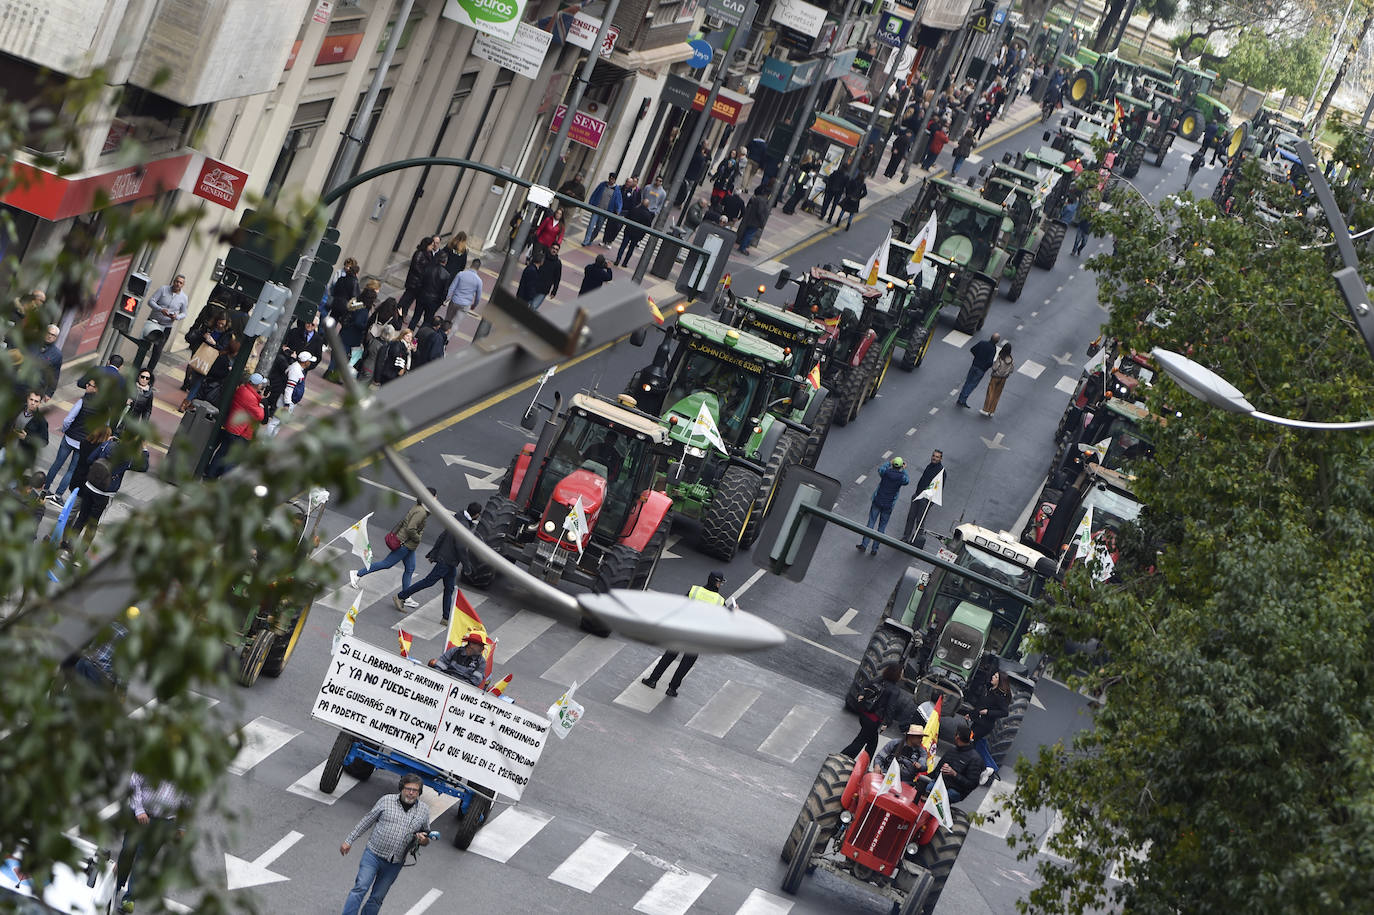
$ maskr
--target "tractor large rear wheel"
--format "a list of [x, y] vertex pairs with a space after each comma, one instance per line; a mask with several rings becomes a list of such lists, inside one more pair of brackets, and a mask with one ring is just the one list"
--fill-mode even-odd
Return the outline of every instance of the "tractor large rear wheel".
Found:
[[999, 766], [1005, 764], [1007, 756], [1021, 729], [1025, 714], [1034, 694], [1027, 690], [1019, 690], [1013, 697], [1009, 706], [1008, 714], [999, 720], [987, 739], [990, 753]]
[[341, 731], [337, 736], [319, 779], [319, 790], [326, 794], [332, 794], [339, 782], [344, 769], [344, 760], [351, 748], [354, 739], [351, 734]]
[[454, 847], [465, 851], [470, 845], [477, 832], [486, 823], [492, 804], [490, 798], [474, 792], [467, 811], [458, 813], [457, 821], [452, 841]]
[[1123, 176], [1129, 179], [1136, 177], [1144, 160], [1146, 150], [1144, 146], [1137, 142], [1132, 147], [1126, 157], [1122, 172]]
[[798, 462], [804, 453], [806, 442], [799, 431], [790, 428], [783, 432], [768, 459], [753, 507], [739, 543], [740, 547], [747, 548], [754, 543], [772, 505], [783, 468]]
[[276, 633], [268, 629], [264, 629], [252, 634], [242, 652], [236, 678], [240, 685], [251, 688], [256, 682], [260, 675], [277, 639]]
[[[493, 495], [487, 501], [475, 526], [475, 534], [482, 542], [499, 552], [504, 545], [518, 513], [514, 502], [502, 495]], [[495, 569], [470, 554], [463, 566], [462, 577], [464, 582], [479, 588], [489, 587], [495, 578]]]
[[754, 506], [754, 501], [762, 482], [761, 475], [745, 466], [734, 465], [727, 468], [701, 517], [701, 547], [703, 552], [712, 557], [727, 562], [733, 559], [740, 546], [740, 542]]
[[1043, 269], [1050, 270], [1054, 268], [1068, 228], [1067, 224], [1057, 219], [1047, 221], [1044, 228], [1044, 233], [1035, 255], [1035, 265]]
[[887, 351], [886, 356], [882, 358], [866, 395], [865, 400], [870, 400], [876, 397], [886, 377], [892, 362], [894, 347], [889, 347]]
[[955, 825], [951, 831], [940, 827], [929, 843], [920, 847], [915, 862], [930, 873], [932, 880], [924, 902], [915, 915], [929, 915], [935, 908], [944, 886], [953, 868], [969, 830], [968, 814], [954, 807], [951, 814]]
[[1020, 298], [1031, 269], [1034, 258], [1033, 252], [1025, 251], [1019, 254], [1017, 258], [1017, 267], [1007, 295], [1008, 300], [1014, 302]]
[[955, 322], [956, 329], [964, 333], [971, 334], [977, 333], [983, 327], [994, 291], [993, 284], [983, 279], [972, 279], [968, 284], [959, 302], [959, 312]]
[[824, 846], [835, 834], [840, 826], [841, 796], [847, 784], [854, 765], [854, 759], [836, 752], [825, 759], [784, 844], [780, 857], [784, 863], [792, 863], [809, 825], [814, 823], [817, 827], [817, 845]]
[[873, 635], [862, 657], [845, 697], [845, 706], [857, 713], [859, 708], [856, 698], [861, 689], [865, 686], [889, 664], [900, 661], [906, 646], [905, 640], [898, 632], [887, 628], [879, 628]]
[[289, 632], [275, 640], [262, 668], [262, 674], [271, 677], [278, 677], [284, 670], [294, 651], [306, 624], [313, 601], [306, 603], [296, 618]]
[[1081, 108], [1089, 108], [1095, 99], [1097, 86], [1097, 75], [1092, 69], [1085, 67], [1079, 69], [1070, 83], [1068, 93], [1070, 102], [1075, 106]]
[[800, 462], [804, 466], [808, 468], [814, 468], [823, 449], [836, 409], [836, 402], [834, 398], [827, 395], [826, 399], [819, 408], [807, 439]]

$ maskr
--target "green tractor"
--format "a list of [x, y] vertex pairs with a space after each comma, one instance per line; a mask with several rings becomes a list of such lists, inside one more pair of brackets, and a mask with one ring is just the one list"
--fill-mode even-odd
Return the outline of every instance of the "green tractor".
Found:
[[[828, 360], [830, 339], [827, 327], [821, 323], [756, 299], [727, 293], [721, 318], [723, 322], [782, 347], [788, 361], [783, 372], [794, 377], [807, 378]], [[805, 467], [814, 468], [827, 437], [835, 412], [836, 402], [824, 385], [814, 386], [810, 382], [802, 389], [798, 389], [798, 396], [776, 402], [773, 408], [774, 414], [792, 421], [805, 429], [807, 434], [806, 446], [798, 462]]]
[[893, 589], [862, 657], [846, 695], [846, 706], [857, 711], [859, 692], [889, 664], [900, 663], [903, 669], [903, 685], [917, 705], [944, 697], [944, 714], [952, 718], [968, 695], [986, 683], [993, 672], [999, 671], [1011, 681], [1013, 699], [1008, 714], [987, 738], [994, 758], [1001, 764], [1017, 734], [1036, 685], [1026, 665], [1020, 661], [1021, 642], [1033, 625], [1032, 606], [1012, 595], [1039, 599], [1046, 582], [1056, 576], [1055, 563], [1010, 535], [967, 523], [958, 525], [937, 554], [978, 579], [939, 567], [928, 573], [910, 566]]
[[1125, 115], [1122, 125], [1124, 135], [1129, 142], [1126, 149], [1122, 169], [1123, 176], [1130, 179], [1135, 177], [1147, 155], [1153, 155], [1155, 168], [1162, 166], [1178, 130], [1179, 98], [1161, 91], [1155, 91], [1149, 101], [1119, 92], [1117, 98]]
[[822, 323], [827, 328], [826, 357], [821, 367], [821, 380], [836, 399], [833, 416], [834, 424], [842, 426], [857, 418], [864, 404], [875, 395], [885, 379], [891, 362], [901, 317], [885, 304], [883, 290], [827, 266], [811, 268], [795, 278], [787, 268], [781, 271], [774, 286], [779, 289], [794, 281], [800, 288], [787, 310]]
[[1210, 93], [1217, 78], [1216, 72], [1198, 68], [1179, 62], [1174, 67], [1173, 79], [1179, 100], [1178, 133], [1186, 139], [1194, 142], [1203, 134], [1206, 124], [1214, 121], [1224, 128], [1228, 123], [1231, 113], [1230, 109]]
[[1252, 152], [1260, 159], [1273, 159], [1282, 150], [1293, 152], [1298, 141], [1311, 135], [1315, 114], [1300, 118], [1283, 111], [1262, 106], [1251, 119], [1241, 122], [1232, 133], [1226, 150], [1228, 158], [1242, 151]]
[[[993, 162], [982, 191], [984, 197], [1002, 205], [1010, 220], [1005, 247], [1017, 251], [1010, 263], [1011, 284], [1007, 296], [1010, 301], [1018, 301], [1033, 263], [1044, 269], [1053, 269], [1068, 226], [1057, 219], [1064, 197], [1061, 187], [1062, 176], [1058, 171], [1041, 175], [1023, 171], [1006, 162]], [[1052, 201], [1055, 205], [1054, 217], [1049, 214], [1047, 204]]]
[[[911, 371], [921, 364], [929, 347], [932, 329], [939, 310], [938, 303], [922, 289], [918, 277], [913, 276], [911, 267], [914, 247], [895, 244], [889, 250], [886, 263], [876, 278], [881, 295], [878, 306], [879, 311], [897, 315], [896, 330], [891, 345], [903, 349], [897, 365], [904, 371]], [[842, 269], [854, 276], [858, 276], [864, 266], [853, 261], [843, 260]], [[870, 396], [875, 395], [882, 380], [873, 386]]]
[[788, 356], [780, 346], [702, 315], [682, 314], [676, 324], [663, 329], [664, 339], [650, 364], [633, 375], [628, 391], [643, 411], [656, 415], [682, 450], [681, 457], [668, 463], [666, 489], [677, 515], [697, 519], [701, 527], [701, 550], [724, 562], [753, 543], [772, 504], [782, 469], [801, 460], [807, 448], [808, 427], [780, 414], [809, 387], [805, 379], [787, 374]]

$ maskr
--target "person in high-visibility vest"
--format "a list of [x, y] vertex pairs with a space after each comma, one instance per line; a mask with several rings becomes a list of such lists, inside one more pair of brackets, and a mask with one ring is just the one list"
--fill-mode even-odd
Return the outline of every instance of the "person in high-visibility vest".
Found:
[[[719, 571], [713, 571], [708, 574], [705, 586], [693, 585], [687, 593], [690, 598], [713, 604], [726, 605], [726, 600], [719, 591], [726, 581], [724, 574]], [[698, 654], [684, 654], [665, 692], [668, 697], [676, 697], [683, 680], [697, 660]], [[678, 653], [669, 651], [664, 653], [649, 676], [642, 679], [642, 683], [651, 688], [656, 688], [659, 680], [673, 661], [678, 658]]]

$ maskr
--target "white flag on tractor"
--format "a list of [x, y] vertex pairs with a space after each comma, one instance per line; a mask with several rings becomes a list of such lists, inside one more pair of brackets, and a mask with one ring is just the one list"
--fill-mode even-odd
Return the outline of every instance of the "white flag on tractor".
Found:
[[879, 273], [884, 272], [887, 256], [892, 240], [892, 234], [890, 229], [873, 254], [867, 260], [862, 274], [864, 283], [871, 286], [877, 285]]
[[879, 793], [896, 792], [900, 791], [901, 778], [900, 775], [900, 769], [895, 758], [890, 764], [884, 776]]
[[940, 469], [925, 490], [917, 495], [916, 499], [925, 499], [938, 506], [942, 506], [942, 495], [944, 470]]
[[584, 707], [575, 700], [573, 696], [578, 684], [575, 680], [564, 694], [549, 708], [547, 715], [551, 724], [551, 731], [561, 739], [565, 739], [584, 713]]
[[372, 515], [371, 511], [345, 531], [341, 536], [350, 543], [353, 553], [360, 557], [366, 566], [371, 566], [373, 554], [367, 530], [367, 524]]
[[360, 588], [354, 592], [355, 596], [349, 609], [341, 620], [333, 636], [332, 644], [333, 650], [337, 653], [340, 641], [353, 635], [356, 619], [360, 611], [360, 603], [364, 593]]
[[583, 550], [582, 544], [588, 532], [588, 524], [581, 496], [578, 497], [565, 518], [563, 529], [576, 544], [580, 557]]
[[690, 434], [694, 438], [699, 436], [705, 438], [707, 442], [723, 453], [729, 452], [720, 436], [714, 419], [704, 400], [701, 405], [697, 416], [693, 422]]
[[936, 240], [937, 224], [934, 213], [913, 240], [914, 251], [906, 267], [907, 276], [913, 276], [921, 269], [927, 253], [933, 252]]
[[1089, 445], [1079, 445], [1080, 450], [1084, 452], [1087, 459], [1092, 461], [1094, 455], [1096, 463], [1100, 463], [1104, 461], [1111, 441], [1110, 436], [1095, 444]]
[[1072, 542], [1078, 557], [1085, 559], [1092, 555], [1092, 544], [1091, 531], [1093, 515], [1093, 509], [1090, 504], [1074, 534]]
[[923, 812], [927, 811], [934, 815], [945, 828], [952, 830], [954, 825], [951, 809], [951, 805], [947, 789], [943, 780], [943, 775], [938, 775], [923, 807]]

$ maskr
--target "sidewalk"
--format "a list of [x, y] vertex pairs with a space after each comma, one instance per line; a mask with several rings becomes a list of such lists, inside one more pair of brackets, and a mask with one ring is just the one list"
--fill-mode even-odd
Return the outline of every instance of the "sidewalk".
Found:
[[[793, 249], [840, 230], [802, 211], [787, 216], [779, 205], [773, 211], [763, 235], [746, 257], [732, 248], [729, 260], [732, 270], [747, 267], [774, 273], [784, 265], [778, 259]], [[618, 246], [581, 245], [586, 223], [581, 214], [572, 217], [562, 254], [563, 276], [558, 297], [548, 298], [540, 310], [558, 324], [566, 324], [570, 319], [585, 268], [601, 253], [612, 259]], [[154, 471], [182, 417], [177, 409], [183, 397], [180, 385], [190, 353], [166, 351], [157, 370], [156, 396], [152, 419], [162, 442], [149, 444]], [[281, 434], [289, 435], [313, 416], [334, 412], [342, 402], [343, 387], [323, 380], [323, 366], [310, 374], [305, 397], [290, 420], [283, 423]], [[1039, 107], [1024, 93], [987, 131], [984, 139], [964, 165], [964, 174], [975, 174], [980, 163], [978, 150], [988, 147], [1039, 118]], [[945, 173], [955, 144], [951, 140], [930, 172], [913, 167], [908, 183], [882, 176], [888, 155], [885, 151], [876, 177], [870, 180], [865, 210], [918, 186], [921, 179]], [[648, 273], [644, 282], [645, 291], [663, 308], [679, 302], [673, 279], [659, 279]], [[450, 353], [470, 345], [479, 320], [461, 312], [450, 335]], [[482, 252], [482, 275], [487, 296], [494, 286], [503, 252]], [[51, 403], [56, 415], [61, 417], [81, 393], [73, 384], [60, 385]], [[400, 294], [405, 262], [383, 272], [383, 296]], [[633, 270], [611, 267], [618, 279], [629, 275]], [[52, 443], [44, 459], [50, 460], [57, 447]]]

